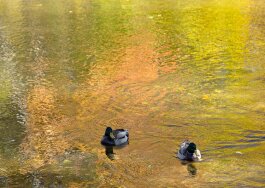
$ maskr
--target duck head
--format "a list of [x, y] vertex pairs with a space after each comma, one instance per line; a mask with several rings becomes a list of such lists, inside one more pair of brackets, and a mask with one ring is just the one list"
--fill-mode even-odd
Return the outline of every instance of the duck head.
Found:
[[193, 160], [193, 155], [196, 149], [196, 144], [192, 143], [191, 142], [187, 148], [186, 156], [188, 160]]
[[105, 136], [111, 137], [110, 136], [110, 135], [113, 131], [111, 127], [107, 127], [105, 131]]

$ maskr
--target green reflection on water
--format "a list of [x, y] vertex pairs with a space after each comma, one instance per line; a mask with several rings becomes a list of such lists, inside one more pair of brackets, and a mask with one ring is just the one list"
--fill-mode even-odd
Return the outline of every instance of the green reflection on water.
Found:
[[[76, 187], [93, 186], [146, 185], [169, 186], [185, 185], [214, 186], [218, 182], [224, 186], [264, 186], [264, 133], [264, 34], [263, 30], [264, 2], [246, 0], [240, 1], [216, 0], [196, 1], [119, 1], [115, 0], [105, 1], [20, 1], [15, 1], [0, 1], [0, 32], [1, 50], [0, 54], [1, 86], [0, 100], [1, 128], [1, 166], [0, 173], [14, 184], [28, 185], [25, 179], [31, 184], [44, 181], [46, 185], [63, 181], [63, 185]], [[104, 150], [98, 143], [107, 123], [117, 128], [128, 128], [132, 133], [131, 146], [119, 151], [122, 159], [110, 162], [104, 154]], [[202, 151], [205, 162], [195, 164], [196, 175], [190, 179], [189, 170], [191, 165], [183, 166], [175, 158], [171, 157], [179, 142], [187, 138], [194, 140]], [[59, 177], [51, 181], [53, 176]]]

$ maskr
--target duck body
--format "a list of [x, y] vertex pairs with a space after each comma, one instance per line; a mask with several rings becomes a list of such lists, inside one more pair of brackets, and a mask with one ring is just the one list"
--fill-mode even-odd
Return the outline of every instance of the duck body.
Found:
[[197, 147], [196, 146], [195, 144], [191, 142], [186, 140], [187, 141], [185, 141], [180, 145], [180, 149], [178, 150], [177, 157], [182, 160], [195, 161], [200, 161], [201, 159], [201, 154], [199, 150], [195, 148]]
[[129, 134], [128, 130], [124, 129], [119, 129], [113, 130], [109, 127], [108, 126], [105, 132], [105, 135], [102, 137], [101, 144], [105, 146], [121, 146], [127, 144], [128, 144], [129, 140]]

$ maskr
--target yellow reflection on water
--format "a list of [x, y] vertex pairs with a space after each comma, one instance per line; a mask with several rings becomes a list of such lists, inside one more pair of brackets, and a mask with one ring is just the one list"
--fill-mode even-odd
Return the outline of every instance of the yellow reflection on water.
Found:
[[[6, 26], [2, 35], [16, 50], [16, 65], [14, 69], [22, 79], [14, 79], [13, 82], [22, 82], [26, 109], [25, 139], [19, 145], [19, 160], [22, 165], [14, 169], [23, 175], [41, 169], [43, 174], [63, 174], [64, 180], [70, 187], [95, 186], [118, 186], [123, 185], [144, 187], [148, 186], [169, 187], [182, 186], [187, 187], [216, 185], [216, 181], [225, 186], [250, 185], [248, 179], [251, 174], [256, 185], [262, 185], [262, 178], [259, 174], [264, 164], [263, 155], [264, 143], [263, 134], [264, 92], [259, 92], [259, 88], [263, 88], [262, 71], [257, 71], [260, 78], [256, 78], [255, 68], [259, 66], [263, 53], [257, 49], [258, 55], [253, 55], [253, 41], [260, 47], [264, 36], [257, 30], [255, 35], [250, 31], [254, 18], [258, 17], [253, 10], [254, 2], [249, 0], [237, 1], [220, 0], [190, 1], [155, 1], [151, 3], [146, 1], [77, 1], [43, 1], [37, 2], [11, 1], [0, 1], [0, 10], [11, 10], [7, 12], [0, 11], [1, 19]], [[110, 161], [105, 155], [103, 147], [99, 144], [106, 125], [129, 129], [131, 137], [130, 146], [116, 151], [120, 160]], [[179, 143], [186, 137], [196, 142], [204, 155], [205, 162], [193, 164], [181, 164], [174, 156]], [[260, 37], [254, 40], [252, 35]], [[253, 157], [252, 152], [258, 154]], [[256, 84], [251, 84], [254, 79]]]

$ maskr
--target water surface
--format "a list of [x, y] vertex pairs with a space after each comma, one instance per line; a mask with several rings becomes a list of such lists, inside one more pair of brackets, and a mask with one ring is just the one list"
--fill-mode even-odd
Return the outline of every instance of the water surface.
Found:
[[[124, 1], [112, 0], [69, 0], [65, 1], [39, 0], [30, 1], [14, 0], [0, 0], [0, 187], [111, 187], [264, 187], [265, 165], [265, 100], [265, 32], [265, 3], [261, 0], [198, 0], [194, 1], [166, 0], [128, 0]], [[120, 159], [110, 160], [105, 154], [105, 150], [100, 144], [100, 140], [107, 124], [115, 128], [125, 128], [130, 130], [130, 143], [128, 147], [114, 151]], [[201, 151], [204, 160], [199, 163], [185, 164], [174, 157], [180, 142], [188, 138], [195, 142]]]

